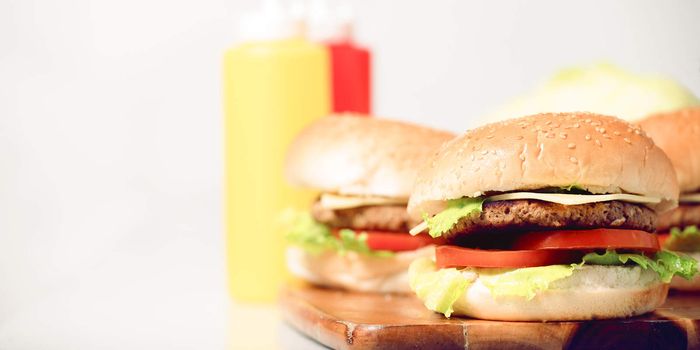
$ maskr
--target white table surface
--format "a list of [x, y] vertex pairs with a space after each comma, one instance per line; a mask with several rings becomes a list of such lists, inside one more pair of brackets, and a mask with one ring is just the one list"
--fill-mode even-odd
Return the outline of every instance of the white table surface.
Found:
[[176, 236], [166, 244], [154, 249], [147, 248], [129, 249], [106, 259], [103, 263], [89, 269], [89, 273], [49, 291], [41, 298], [2, 317], [0, 324], [0, 349], [208, 349], [322, 349], [322, 346], [301, 335], [282, 322], [278, 310], [272, 305], [247, 305], [230, 302], [226, 292], [225, 273], [220, 245], [192, 238]]

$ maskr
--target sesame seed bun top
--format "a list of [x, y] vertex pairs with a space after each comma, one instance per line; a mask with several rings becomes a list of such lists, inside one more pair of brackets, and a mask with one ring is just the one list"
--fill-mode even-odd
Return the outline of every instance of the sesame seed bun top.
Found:
[[525, 191], [551, 187], [566, 187], [575, 185], [593, 193], [626, 193], [657, 197], [663, 201], [652, 208], [660, 212], [676, 207], [678, 199], [678, 187], [673, 167], [667, 157], [640, 128], [617, 118], [595, 114], [582, 113], [551, 113], [534, 115], [486, 125], [469, 131], [445, 144], [426, 166], [420, 171], [408, 205], [409, 215], [419, 218], [423, 212], [432, 215], [444, 209], [447, 200], [465, 197], [477, 197], [489, 192]]
[[299, 186], [317, 189], [326, 192], [348, 195], [380, 196], [407, 199], [411, 192], [418, 169], [423, 166], [441, 144], [453, 138], [454, 134], [400, 121], [347, 114], [321, 118], [305, 128], [293, 141], [289, 147], [285, 162], [285, 175], [288, 181]]
[[642, 120], [639, 124], [654, 141], [669, 157], [675, 168], [680, 189], [682, 193], [697, 192], [700, 187], [700, 107], [694, 107], [671, 112], [656, 114]]

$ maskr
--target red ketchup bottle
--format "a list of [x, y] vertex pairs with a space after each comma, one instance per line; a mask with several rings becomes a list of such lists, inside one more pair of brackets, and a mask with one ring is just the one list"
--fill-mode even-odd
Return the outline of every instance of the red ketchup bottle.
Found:
[[328, 44], [331, 59], [332, 79], [332, 108], [334, 112], [355, 112], [365, 114], [371, 113], [371, 57], [370, 53], [367, 49], [357, 46], [351, 41], [335, 42]]
[[321, 42], [327, 46], [330, 54], [332, 93], [332, 111], [336, 113], [351, 112], [369, 115], [372, 110], [371, 54], [369, 50], [355, 43], [352, 34], [352, 16], [348, 2], [333, 3], [329, 0], [316, 0], [311, 2], [307, 23], [307, 34], [311, 40]]

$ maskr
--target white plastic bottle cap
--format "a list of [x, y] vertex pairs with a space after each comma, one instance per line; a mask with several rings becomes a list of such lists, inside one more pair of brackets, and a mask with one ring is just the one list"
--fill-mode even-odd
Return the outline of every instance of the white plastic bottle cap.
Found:
[[276, 40], [297, 37], [302, 35], [298, 20], [276, 0], [265, 0], [262, 9], [245, 14], [240, 18], [238, 32], [238, 39], [242, 41], [253, 41]]
[[350, 4], [346, 1], [338, 1], [333, 3], [331, 0], [311, 0], [307, 12], [307, 19], [306, 28], [308, 40], [325, 42], [344, 41], [349, 41], [352, 37], [352, 28], [353, 16]]

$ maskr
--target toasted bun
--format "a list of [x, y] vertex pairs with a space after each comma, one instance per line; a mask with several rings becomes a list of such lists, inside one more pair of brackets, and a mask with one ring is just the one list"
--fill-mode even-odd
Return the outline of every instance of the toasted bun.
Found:
[[390, 257], [372, 257], [351, 252], [341, 255], [334, 252], [325, 252], [318, 255], [311, 254], [298, 247], [288, 247], [287, 252], [287, 266], [292, 274], [314, 284], [330, 287], [340, 288], [353, 291], [370, 292], [386, 292], [407, 293], [411, 292], [408, 281], [407, 269], [413, 260], [423, 257], [434, 258], [434, 246], [427, 246], [416, 250], [397, 253]]
[[490, 191], [500, 192], [529, 190], [547, 187], [566, 187], [574, 184], [594, 193], [628, 193], [662, 198], [662, 202], [653, 208], [660, 212], [675, 207], [678, 200], [678, 189], [673, 168], [668, 158], [641, 129], [617, 118], [587, 113], [559, 113], [534, 115], [486, 125], [472, 130], [442, 146], [439, 151], [419, 173], [408, 207], [409, 213], [414, 219], [423, 213], [434, 214], [442, 210], [446, 200], [464, 197], [476, 197]]
[[408, 198], [418, 169], [422, 166], [441, 144], [455, 136], [453, 134], [399, 121], [350, 115], [325, 117], [310, 125], [301, 132], [290, 145], [285, 162], [285, 175], [290, 182], [299, 186], [318, 189], [322, 191], [350, 195], [367, 195]]
[[467, 291], [454, 303], [454, 314], [483, 319], [511, 321], [564, 321], [619, 318], [634, 316], [650, 312], [665, 302], [669, 285], [662, 283], [655, 272], [637, 267], [609, 266], [590, 266], [575, 270], [571, 276], [552, 283], [549, 289], [539, 293], [531, 300], [518, 296], [502, 296], [494, 297], [486, 286], [478, 279], [468, 287]]
[[679, 186], [681, 192], [696, 192], [700, 187], [700, 106], [677, 111], [653, 115], [639, 122], [641, 127], [668, 156], [675, 168]]
[[[683, 278], [678, 276], [674, 276], [669, 286], [673, 289], [684, 291], [700, 291], [700, 275], [696, 275], [695, 277], [690, 280], [687, 280]], [[690, 253], [684, 253], [698, 261], [700, 261], [700, 252], [694, 252]]]

